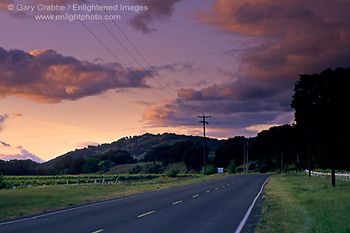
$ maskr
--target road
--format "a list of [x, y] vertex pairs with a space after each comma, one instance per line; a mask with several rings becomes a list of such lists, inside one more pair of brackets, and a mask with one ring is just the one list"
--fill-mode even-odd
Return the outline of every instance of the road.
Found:
[[[217, 233], [236, 232], [242, 220], [258, 195], [269, 175], [239, 175], [191, 185], [152, 192], [86, 205], [71, 208], [26, 218], [18, 219], [0, 223], [0, 233], [36, 233], [40, 232], [59, 233], [107, 233], [111, 232], [116, 233], [190, 233]], [[241, 232], [252, 232], [253, 227], [247, 227], [246, 223]], [[252, 213], [247, 222], [252, 221]]]

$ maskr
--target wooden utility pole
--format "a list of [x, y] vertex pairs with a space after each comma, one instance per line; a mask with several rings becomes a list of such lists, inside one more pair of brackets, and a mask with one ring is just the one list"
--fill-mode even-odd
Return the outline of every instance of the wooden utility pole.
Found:
[[281, 152], [280, 156], [281, 154], [281, 173], [285, 172], [284, 171], [284, 167], [283, 158], [283, 152]]
[[249, 170], [249, 165], [248, 167], [249, 161], [248, 155], [249, 143], [249, 139], [247, 139], [246, 144], [246, 174], [248, 174]]
[[204, 150], [203, 157], [204, 171], [204, 175], [206, 175], [206, 149], [205, 136], [206, 138], [205, 129], [205, 125], [210, 123], [206, 121], [206, 119], [212, 117], [210, 116], [206, 116], [205, 117], [204, 112], [202, 116], [197, 116], [202, 120], [198, 122], [203, 124], [203, 140]]
[[243, 145], [243, 174], [246, 173], [246, 143], [244, 140]]
[[296, 157], [297, 155], [296, 162], [296, 173], [300, 172], [299, 171], [299, 155], [298, 153], [297, 153]]

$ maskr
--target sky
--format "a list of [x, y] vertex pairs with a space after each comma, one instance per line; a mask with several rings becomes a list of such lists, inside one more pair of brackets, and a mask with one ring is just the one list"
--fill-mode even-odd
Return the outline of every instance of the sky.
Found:
[[350, 67], [350, 1], [344, 0], [143, 0], [0, 0], [0, 160], [31, 159], [38, 162], [44, 162], [77, 148], [113, 142], [123, 137], [151, 133], [156, 134], [165, 132], [199, 136], [203, 134], [199, 116], [204, 114], [212, 117], [207, 119], [206, 136], [216, 138], [230, 138], [237, 136], [255, 137], [257, 133], [274, 125], [291, 124], [294, 119], [291, 103], [294, 86], [301, 74], [319, 73], [328, 68]]

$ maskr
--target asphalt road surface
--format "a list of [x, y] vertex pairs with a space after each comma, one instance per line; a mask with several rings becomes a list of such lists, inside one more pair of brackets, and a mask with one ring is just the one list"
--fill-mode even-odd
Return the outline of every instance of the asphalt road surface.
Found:
[[[221, 179], [159, 191], [152, 192], [86, 205], [71, 208], [35, 216], [7, 221], [0, 222], [0, 233], [40, 233], [45, 232], [54, 233], [139, 233], [224, 233], [253, 232], [254, 227], [250, 226], [257, 220], [253, 216], [259, 201], [258, 195], [269, 175], [238, 175]], [[253, 210], [248, 219], [249, 210]]]

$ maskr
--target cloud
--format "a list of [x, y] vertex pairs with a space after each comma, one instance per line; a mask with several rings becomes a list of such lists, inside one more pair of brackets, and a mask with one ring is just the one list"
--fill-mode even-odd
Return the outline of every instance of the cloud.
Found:
[[174, 5], [182, 0], [165, 0], [167, 1], [161, 0], [135, 0], [134, 3], [136, 4], [148, 6], [148, 10], [138, 14], [130, 20], [130, 25], [134, 28], [144, 33], [151, 33], [156, 31], [156, 28], [154, 26], [157, 22], [167, 20], [171, 17], [174, 11]]
[[21, 146], [13, 147], [9, 144], [5, 142], [0, 141], [0, 159], [3, 160], [12, 160], [16, 159], [21, 160], [25, 160], [29, 159], [40, 163], [45, 162], [45, 161], [33, 154], [22, 148]]
[[199, 72], [204, 69], [203, 68], [202, 66], [197, 66], [195, 63], [191, 62], [176, 62], [176, 63], [161, 65], [154, 67], [152, 67], [153, 69], [157, 71], [161, 71], [163, 70], [169, 72], [176, 73], [182, 73], [180, 72], [192, 73]]
[[273, 125], [284, 124], [290, 124], [293, 120], [293, 113], [290, 108], [284, 105], [276, 106], [269, 106], [269, 102], [259, 101], [250, 101], [244, 102], [228, 100], [195, 100], [191, 101], [179, 99], [177, 100], [148, 108], [143, 116], [145, 123], [145, 127], [153, 128], [158, 127], [171, 127], [179, 129], [185, 129], [189, 132], [201, 130], [201, 125], [199, 124], [197, 116], [205, 112], [206, 115], [211, 115], [209, 122], [208, 131], [212, 137], [227, 138], [236, 135], [255, 136], [259, 129], [266, 129]]
[[119, 63], [97, 64], [87, 61], [82, 61], [72, 57], [62, 55], [51, 49], [39, 50], [32, 51], [28, 53], [21, 50], [6, 50], [0, 47], [0, 70], [2, 71], [0, 75], [0, 97], [13, 96], [29, 99], [39, 102], [48, 103], [56, 103], [65, 100], [76, 100], [88, 96], [97, 95], [111, 89], [122, 88], [147, 88], [146, 79], [151, 72], [139, 69], [123, 68]]
[[155, 104], [153, 102], [149, 102], [140, 100], [141, 101], [131, 101], [131, 103], [143, 106], [151, 106]]
[[10, 145], [4, 142], [0, 141], [0, 144], [5, 147], [10, 147]]
[[190, 116], [195, 117], [197, 113], [204, 112], [219, 120], [216, 129], [224, 128], [233, 130], [225, 132], [251, 134], [271, 125], [292, 123], [293, 113], [290, 107], [295, 82], [299, 79], [299, 73], [318, 73], [328, 68], [348, 67], [350, 63], [350, 48], [347, 43], [350, 36], [350, 2], [337, 0], [304, 1], [254, 0], [216, 0], [209, 12], [198, 11], [192, 16], [201, 26], [213, 26], [219, 31], [218, 36], [224, 33], [232, 37], [233, 45], [236, 49], [231, 49], [224, 53], [225, 57], [234, 60], [238, 67], [234, 71], [218, 67], [217, 71], [220, 76], [226, 77], [227, 81], [202, 88], [183, 88], [178, 91], [178, 99], [173, 102], [172, 106], [166, 105], [154, 107], [146, 111], [145, 117], [151, 125], [157, 126], [176, 125], [181, 126], [189, 123], [185, 120]]
[[7, 114], [2, 114], [4, 115], [0, 115], [0, 132], [2, 129], [4, 121], [10, 116]]
[[78, 148], [87, 148], [89, 146], [96, 146], [100, 145], [100, 143], [94, 142], [79, 142], [81, 143], [77, 143], [76, 146]]
[[248, 39], [255, 38], [254, 42], [244, 46], [245, 50], [239, 54], [240, 60], [246, 71], [265, 78], [286, 75], [311, 72], [319, 72], [329, 67], [344, 66], [350, 63], [350, 49], [347, 45], [350, 34], [350, 16], [348, 12], [350, 8], [350, 2], [346, 1], [323, 0], [315, 2], [311, 1], [298, 1], [288, 0], [284, 1], [274, 0], [238, 0], [234, 2], [227, 0], [218, 0], [213, 4], [210, 12], [197, 11], [194, 17], [200, 24], [214, 26], [222, 32], [232, 33], [243, 36], [243, 42]]

